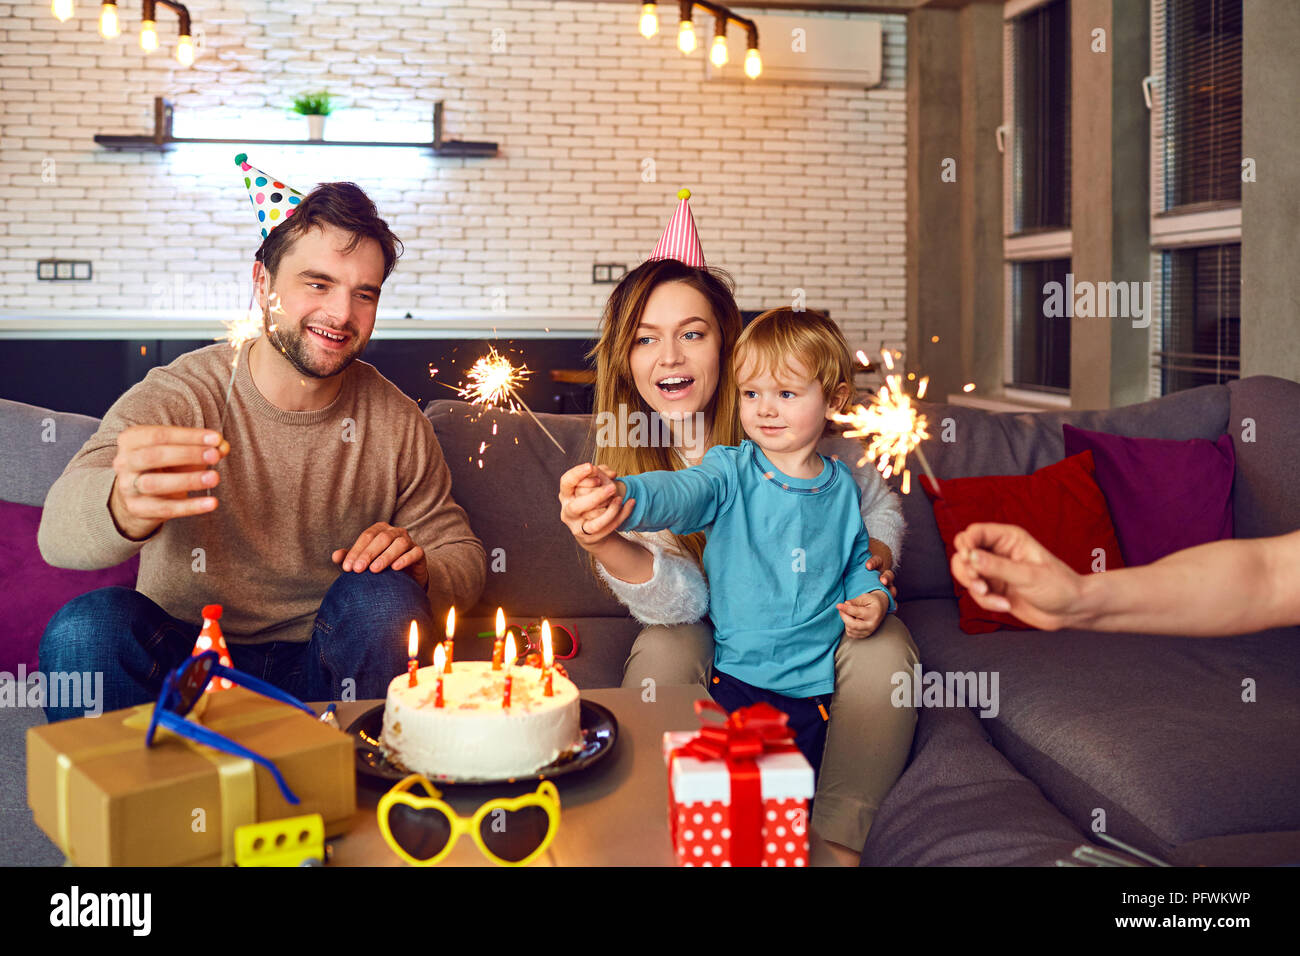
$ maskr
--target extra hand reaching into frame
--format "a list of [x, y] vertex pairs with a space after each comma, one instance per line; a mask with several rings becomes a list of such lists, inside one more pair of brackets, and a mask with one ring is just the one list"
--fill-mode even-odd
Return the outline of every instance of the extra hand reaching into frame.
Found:
[[973, 523], [956, 535], [950, 569], [957, 582], [967, 588], [975, 602], [987, 609], [1012, 614], [1031, 626], [1044, 630], [1055, 630], [1076, 624], [1081, 610], [1084, 578], [1051, 553], [1021, 527], [997, 523]]
[[862, 639], [870, 636], [882, 623], [889, 607], [889, 597], [883, 591], [869, 591], [836, 606], [844, 623], [847, 636], [854, 639]]

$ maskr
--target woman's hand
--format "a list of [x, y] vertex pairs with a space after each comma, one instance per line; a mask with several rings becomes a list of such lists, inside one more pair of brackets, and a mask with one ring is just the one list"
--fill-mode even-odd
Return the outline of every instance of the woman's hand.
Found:
[[598, 467], [591, 463], [582, 463], [562, 474], [559, 498], [561, 505], [560, 517], [582, 548], [590, 550], [625, 521], [635, 507], [635, 498], [622, 503], [612, 470], [605, 466]]
[[894, 584], [895, 574], [886, 561], [880, 555], [872, 554], [864, 566], [868, 570], [878, 570], [884, 567], [884, 570], [880, 570], [880, 581], [888, 590], [893, 598], [897, 602], [897, 591]]

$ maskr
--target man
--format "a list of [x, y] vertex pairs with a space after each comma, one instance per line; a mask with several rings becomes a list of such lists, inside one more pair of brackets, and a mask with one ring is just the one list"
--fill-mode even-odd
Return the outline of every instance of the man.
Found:
[[[106, 711], [155, 699], [165, 674], [192, 653], [204, 604], [223, 604], [222, 625], [234, 665], [308, 700], [383, 697], [387, 683], [405, 667], [410, 621], [428, 636], [449, 606], [470, 607], [481, 593], [486, 574], [484, 549], [451, 496], [450, 476], [431, 425], [415, 404], [367, 363], [357, 362], [373, 331], [380, 289], [397, 259], [399, 244], [362, 190], [352, 183], [321, 184], [266, 234], [252, 271], [256, 297], [262, 306], [264, 334], [242, 348], [228, 407], [224, 407], [235, 352], [227, 342], [198, 349], [149, 374], [119, 399], [49, 491], [39, 533], [41, 553], [51, 565], [85, 569], [112, 566], [140, 552], [139, 590], [104, 588], [75, 599], [54, 615], [41, 642], [40, 663], [43, 671], [103, 671]], [[50, 721], [78, 715], [72, 709], [50, 706]]]
[[1082, 576], [1066, 566], [1020, 526], [994, 523], [974, 523], [955, 536], [950, 568], [955, 579], [970, 590], [973, 599], [985, 609], [1012, 613], [1031, 626], [1045, 630], [1068, 628], [1210, 637], [1247, 634], [1266, 629], [1300, 625], [1300, 531], [1267, 538], [1219, 540], [1184, 549], [1147, 565]]

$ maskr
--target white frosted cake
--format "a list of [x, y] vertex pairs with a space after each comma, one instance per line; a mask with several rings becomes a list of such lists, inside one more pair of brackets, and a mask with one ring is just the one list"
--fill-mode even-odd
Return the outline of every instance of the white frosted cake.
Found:
[[451, 779], [493, 779], [530, 774], [581, 744], [579, 692], [573, 682], [554, 672], [552, 697], [543, 696], [541, 669], [533, 666], [514, 666], [510, 708], [503, 707], [505, 671], [492, 671], [490, 661], [456, 661], [450, 674], [443, 674], [443, 707], [435, 707], [436, 673], [432, 666], [417, 669], [417, 686], [410, 687], [407, 673], [394, 678], [388, 688], [381, 741], [385, 755], [408, 770]]

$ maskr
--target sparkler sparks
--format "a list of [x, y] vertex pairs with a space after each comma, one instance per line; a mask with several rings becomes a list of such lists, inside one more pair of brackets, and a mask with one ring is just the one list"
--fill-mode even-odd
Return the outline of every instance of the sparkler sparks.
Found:
[[[486, 409], [502, 407], [514, 414], [521, 406], [562, 454], [568, 454], [522, 399], [515, 388], [533, 374], [526, 365], [514, 366], [508, 358], [496, 352], [494, 346], [489, 346], [489, 353], [475, 361], [467, 373], [468, 384], [456, 389], [458, 396]], [[496, 434], [495, 423], [492, 434]], [[438, 370], [432, 369], [431, 375]]]
[[[884, 383], [866, 406], [860, 404], [850, 412], [833, 416], [833, 421], [851, 426], [842, 433], [847, 438], [871, 438], [865, 443], [865, 453], [858, 466], [872, 461], [885, 480], [895, 474], [902, 474], [902, 490], [905, 495], [910, 492], [910, 471], [907, 467], [907, 455], [914, 453], [937, 490], [941, 487], [920, 446], [921, 442], [929, 437], [926, 418], [912, 404], [912, 399], [903, 389], [900, 373], [894, 372], [893, 355], [887, 350], [882, 350], [883, 363], [889, 374], [882, 375]], [[918, 385], [916, 399], [923, 399], [928, 385], [928, 376], [921, 379]], [[856, 355], [866, 365], [865, 355], [860, 351]]]
[[488, 355], [478, 358], [467, 374], [469, 384], [459, 389], [458, 394], [473, 404], [479, 404], [489, 409], [505, 405], [509, 411], [516, 411], [514, 388], [533, 374], [526, 366], [515, 367], [508, 358], [497, 353], [494, 347], [490, 346]]
[[[229, 403], [241, 353], [244, 345], [262, 334], [264, 323], [264, 314], [253, 303], [243, 316], [225, 322], [226, 334], [224, 338], [231, 346], [234, 352], [231, 365], [232, 370], [217, 428], [220, 432]], [[277, 293], [271, 292], [268, 301], [268, 313], [273, 314], [285, 314]], [[273, 333], [277, 326], [273, 323], [268, 326], [268, 331]]]

